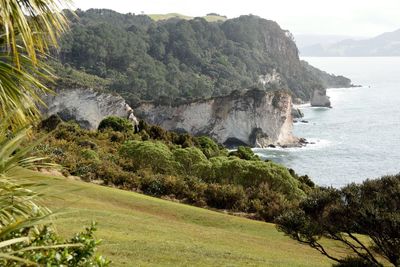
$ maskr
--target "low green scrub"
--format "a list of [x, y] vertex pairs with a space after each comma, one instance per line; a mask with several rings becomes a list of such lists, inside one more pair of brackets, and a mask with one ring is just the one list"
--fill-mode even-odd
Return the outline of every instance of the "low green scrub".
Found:
[[127, 119], [122, 118], [113, 116], [111, 116], [102, 120], [99, 125], [98, 128], [99, 131], [104, 130], [108, 128], [110, 128], [115, 131], [120, 132], [126, 132], [133, 129], [133, 126], [131, 122]]
[[[306, 183], [307, 179], [296, 175], [293, 171], [272, 162], [261, 161], [250, 149], [242, 147], [235, 153], [228, 153], [226, 149], [220, 146], [208, 137], [194, 137], [187, 134], [180, 134], [166, 131], [159, 127], [140, 122], [140, 132], [135, 133], [133, 129], [114, 127], [115, 118], [107, 118], [100, 123], [99, 131], [90, 131], [82, 129], [74, 123], [61, 123], [36, 149], [35, 156], [47, 156], [53, 161], [65, 167], [63, 171], [64, 175], [80, 176], [84, 181], [100, 180], [105, 184], [154, 196], [178, 200], [182, 202], [198, 206], [229, 210], [233, 212], [243, 212], [254, 218], [272, 221], [281, 212], [296, 205], [312, 188], [312, 184]], [[39, 129], [35, 135], [37, 139], [47, 132]]]
[[239, 146], [237, 150], [235, 151], [230, 152], [229, 156], [230, 155], [235, 156], [242, 159], [249, 160], [260, 160], [260, 158], [256, 155], [253, 152], [250, 147]]

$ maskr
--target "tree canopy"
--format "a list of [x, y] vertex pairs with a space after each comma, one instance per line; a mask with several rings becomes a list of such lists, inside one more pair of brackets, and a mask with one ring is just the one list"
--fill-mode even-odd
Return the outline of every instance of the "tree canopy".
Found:
[[[400, 266], [400, 179], [400, 175], [381, 177], [383, 178], [374, 180], [367, 180], [361, 184], [351, 184], [341, 189], [323, 188], [316, 190], [300, 203], [299, 208], [288, 212], [278, 219], [279, 224], [278, 228], [294, 239], [309, 245], [328, 257], [346, 266], [383, 266], [381, 258], [384, 258], [394, 266]], [[322, 237], [338, 241], [345, 245], [353, 254], [352, 259], [342, 259], [335, 256], [329, 251], [324, 246], [320, 241]], [[352, 262], [362, 263], [362, 265], [345, 265]], [[370, 237], [369, 241], [365, 236]]]
[[[305, 68], [299, 59], [297, 48], [289, 33], [281, 29], [277, 23], [251, 15], [217, 22], [209, 22], [202, 18], [187, 20], [174, 18], [169, 20], [155, 21], [145, 15], [121, 14], [110, 10], [92, 9], [87, 11], [77, 11], [78, 18], [71, 17], [72, 24], [71, 31], [63, 39], [60, 51], [60, 58], [63, 64], [110, 81], [106, 86], [109, 90], [118, 92], [133, 106], [142, 100], [152, 100], [173, 101], [179, 99], [188, 100], [215, 96], [226, 95], [235, 90], [249, 89], [255, 87], [267, 90], [280, 89], [290, 90], [296, 96], [308, 101], [313, 90], [322, 87], [320, 79]], [[268, 78], [273, 72], [280, 74], [273, 81]], [[259, 78], [268, 76], [264, 82]]]

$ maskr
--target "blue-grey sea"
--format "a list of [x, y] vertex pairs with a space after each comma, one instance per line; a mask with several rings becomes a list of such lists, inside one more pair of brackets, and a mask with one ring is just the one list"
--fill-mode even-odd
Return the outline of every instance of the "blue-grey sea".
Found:
[[351, 182], [360, 182], [368, 178], [375, 178], [389, 174], [395, 174], [400, 172], [400, 57], [370, 58], [315, 58], [303, 58], [314, 66], [331, 73], [343, 75], [352, 79], [352, 83], [362, 85], [362, 87], [350, 88], [328, 89], [333, 108], [314, 108], [307, 106], [300, 107], [305, 115], [304, 119], [310, 123], [296, 123], [294, 127], [294, 134], [299, 137], [303, 137], [315, 143], [302, 148], [276, 149], [256, 149], [257, 153], [266, 159], [270, 159], [294, 169], [298, 174], [307, 174], [319, 185], [339, 187]]

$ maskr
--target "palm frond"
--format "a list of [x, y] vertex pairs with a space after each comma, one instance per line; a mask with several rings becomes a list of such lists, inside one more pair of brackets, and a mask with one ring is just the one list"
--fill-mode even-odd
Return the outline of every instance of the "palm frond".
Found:
[[43, 105], [40, 96], [51, 91], [41, 81], [52, 77], [47, 67], [43, 64], [43, 60], [49, 51], [50, 47], [57, 47], [57, 40], [68, 28], [68, 23], [62, 8], [69, 6], [71, 2], [68, 0], [61, 1], [55, 0], [0, 0], [0, 118], [6, 116], [6, 114], [13, 113], [13, 117], [11, 123], [11, 127], [31, 124], [39, 119], [40, 115], [37, 105]]
[[33, 63], [37, 64], [37, 53], [43, 53], [49, 49], [49, 46], [57, 46], [57, 38], [68, 29], [67, 20], [61, 9], [67, 6], [72, 2], [68, 0], [64, 1], [50, 0], [0, 0], [0, 32], [4, 34], [8, 50], [13, 54], [17, 69], [21, 66], [19, 57], [20, 51], [17, 46], [17, 41], [20, 40], [26, 51], [28, 56], [32, 59]]

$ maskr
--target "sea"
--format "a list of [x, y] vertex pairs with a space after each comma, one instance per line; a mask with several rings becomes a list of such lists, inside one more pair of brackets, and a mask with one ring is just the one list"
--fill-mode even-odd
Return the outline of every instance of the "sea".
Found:
[[303, 119], [309, 123], [294, 123], [294, 136], [306, 138], [311, 144], [301, 148], [279, 148], [255, 149], [256, 153], [264, 159], [268, 159], [294, 169], [297, 173], [303, 175], [307, 174], [316, 184], [323, 186], [332, 186], [338, 188], [353, 182], [359, 183], [367, 179], [378, 178], [385, 175], [391, 175], [400, 173], [400, 57], [386, 57], [350, 58], [342, 57], [338, 58], [328, 57], [320, 58], [312, 57], [308, 58], [302, 58], [314, 66], [329, 73], [346, 76], [351, 79], [353, 83], [362, 87], [328, 89], [327, 92], [333, 108], [317, 108], [304, 105], [300, 107], [305, 115]]

